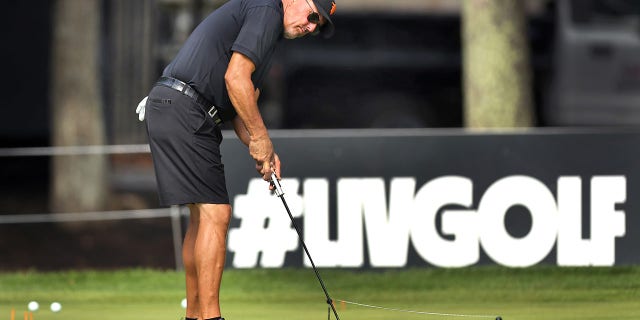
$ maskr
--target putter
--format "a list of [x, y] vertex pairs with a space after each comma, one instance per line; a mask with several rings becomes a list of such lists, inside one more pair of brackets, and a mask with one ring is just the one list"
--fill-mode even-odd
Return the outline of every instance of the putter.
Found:
[[[311, 264], [317, 278], [326, 297], [326, 301], [329, 306], [330, 310], [332, 310], [336, 320], [340, 320], [340, 319], [333, 303], [333, 301], [330, 297], [325, 285], [318, 271], [306, 245], [302, 237], [301, 232], [297, 225], [284, 197], [284, 193], [277, 177], [273, 171], [271, 174], [271, 184], [274, 188], [274, 192], [281, 200], [285, 208], [298, 235], [299, 239], [308, 258]], [[330, 313], [328, 310], [328, 319], [330, 319]]]

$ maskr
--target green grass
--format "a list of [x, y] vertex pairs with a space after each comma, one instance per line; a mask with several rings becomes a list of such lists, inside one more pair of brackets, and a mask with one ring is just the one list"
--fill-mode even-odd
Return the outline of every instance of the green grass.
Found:
[[[479, 267], [462, 269], [420, 269], [377, 271], [320, 270], [332, 298], [401, 309], [443, 313], [501, 315], [505, 320], [548, 319], [640, 319], [640, 267], [592, 268], [571, 268], [539, 267], [524, 269], [509, 269], [497, 267]], [[184, 315], [180, 303], [184, 295], [183, 273], [169, 271], [140, 270], [122, 270], [118, 271], [78, 271], [47, 273], [33, 271], [14, 273], [0, 273], [0, 319], [9, 319], [11, 308], [16, 309], [16, 319], [21, 319], [29, 301], [34, 300], [40, 303], [40, 310], [34, 313], [34, 320], [61, 319], [69, 320], [84, 319], [179, 319]], [[222, 304], [224, 315], [228, 320], [251, 319], [271, 320], [280, 319], [326, 319], [327, 313], [324, 295], [311, 269], [286, 269], [282, 270], [226, 270], [223, 281]], [[337, 308], [342, 320], [408, 319], [474, 319], [397, 312], [360, 307], [337, 302]], [[48, 307], [52, 301], [61, 302], [63, 309], [58, 313], [49, 312]]]

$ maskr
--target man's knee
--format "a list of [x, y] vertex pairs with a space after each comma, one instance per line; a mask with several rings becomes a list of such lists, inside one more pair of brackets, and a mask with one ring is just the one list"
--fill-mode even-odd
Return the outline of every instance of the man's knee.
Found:
[[206, 223], [211, 223], [228, 225], [231, 217], [231, 206], [227, 204], [200, 204], [200, 221]]

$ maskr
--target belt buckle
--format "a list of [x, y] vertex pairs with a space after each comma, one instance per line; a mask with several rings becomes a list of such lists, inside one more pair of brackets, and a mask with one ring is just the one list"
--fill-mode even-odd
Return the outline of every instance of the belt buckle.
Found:
[[216, 107], [214, 106], [212, 106], [207, 113], [210, 115], [210, 116], [214, 121], [217, 124], [221, 123], [222, 121], [218, 115], [218, 111]]
[[189, 91], [189, 89], [191, 89], [186, 83], [182, 83], [178, 82], [179, 90], [182, 93], [190, 97], [191, 97], [191, 95]]
[[217, 115], [218, 111], [215, 106], [213, 106], [209, 109], [208, 113], [211, 117], [215, 117]]

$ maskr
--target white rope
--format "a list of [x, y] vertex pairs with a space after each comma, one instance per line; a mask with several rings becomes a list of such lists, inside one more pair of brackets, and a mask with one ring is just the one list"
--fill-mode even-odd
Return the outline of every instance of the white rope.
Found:
[[366, 304], [337, 299], [335, 300], [348, 304], [369, 308], [397, 312], [411, 313], [424, 315], [437, 316], [457, 317], [478, 318], [490, 318], [494, 319], [498, 316], [488, 315], [476, 315], [464, 314], [444, 313], [430, 312], [409, 310], [403, 309], [391, 308]]
[[112, 220], [137, 219], [162, 218], [173, 216], [169, 208], [162, 208], [160, 209], [128, 210], [124, 211], [110, 211], [96, 212], [74, 213], [58, 213], [36, 214], [1, 215], [0, 216], [0, 224], [19, 224], [36, 223], [59, 222], [101, 221]]
[[34, 156], [59, 156], [82, 155], [122, 154], [150, 153], [150, 149], [148, 144], [139, 144], [137, 145], [102, 145], [80, 146], [39, 147], [9, 148], [0, 148], [0, 157], [11, 157]]

